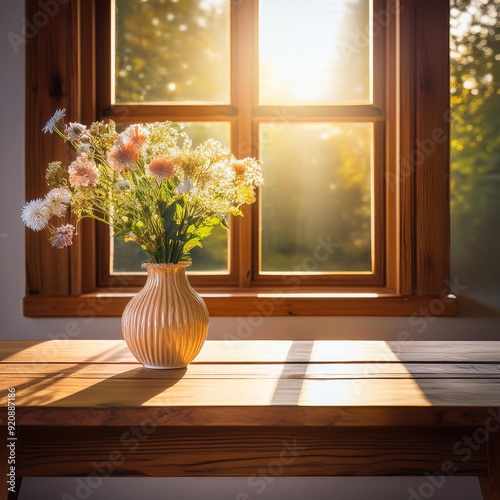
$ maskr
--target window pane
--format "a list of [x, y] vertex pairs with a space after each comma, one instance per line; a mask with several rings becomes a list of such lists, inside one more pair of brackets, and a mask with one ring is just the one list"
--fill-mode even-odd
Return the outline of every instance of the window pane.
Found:
[[369, 104], [371, 100], [371, 48], [370, 22], [371, 0], [264, 0], [260, 0], [259, 15], [259, 51], [260, 103], [264, 105], [304, 105]]
[[[229, 268], [228, 261], [228, 231], [224, 228], [218, 227], [213, 230], [211, 235], [202, 242], [204, 248], [195, 248], [191, 251], [192, 265], [188, 272], [208, 272], [227, 273]], [[112, 273], [124, 273], [128, 272], [137, 273], [144, 272], [141, 268], [142, 263], [148, 261], [148, 257], [138, 245], [130, 242], [126, 243], [120, 238], [112, 238], [111, 265]], [[209, 138], [218, 140], [229, 147], [230, 143], [230, 124], [226, 122], [197, 122], [195, 123], [186, 123], [184, 129], [193, 141], [193, 148]]]
[[230, 103], [229, 64], [229, 0], [115, 0], [115, 103], [132, 102], [221, 103]]
[[471, 284], [480, 283], [484, 290], [490, 285], [498, 286], [498, 273], [492, 272], [491, 262], [497, 262], [500, 251], [499, 232], [491, 229], [499, 227], [500, 217], [500, 137], [499, 132], [500, 100], [500, 41], [499, 0], [452, 0], [450, 21], [451, 99], [451, 208], [452, 262], [454, 270], [462, 279]]
[[261, 189], [261, 272], [344, 272], [371, 271], [371, 188], [373, 125], [361, 123], [308, 123], [304, 124], [289, 124], [278, 128], [272, 124], [261, 124], [260, 129], [260, 148], [263, 164], [265, 183]]

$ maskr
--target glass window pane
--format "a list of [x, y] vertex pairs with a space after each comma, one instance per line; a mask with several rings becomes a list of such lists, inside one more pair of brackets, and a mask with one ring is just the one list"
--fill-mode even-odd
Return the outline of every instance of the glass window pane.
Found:
[[371, 203], [372, 197], [371, 188], [373, 125], [362, 123], [303, 123], [283, 125], [278, 128], [272, 124], [260, 124], [260, 148], [263, 164], [265, 183], [261, 188], [261, 272], [311, 273], [356, 272], [372, 270], [371, 253]]
[[229, 0], [115, 0], [115, 48], [114, 103], [134, 102], [218, 103], [230, 103]]
[[260, 0], [259, 15], [259, 50], [260, 104], [267, 105], [339, 105], [371, 103], [371, 61], [372, 43], [370, 31], [371, 0]]
[[[212, 231], [211, 235], [202, 242], [204, 248], [195, 248], [191, 251], [192, 265], [188, 272], [199, 272], [228, 273], [229, 268], [228, 253], [228, 230], [219, 226]], [[140, 273], [145, 271], [140, 268], [142, 263], [148, 261], [148, 257], [137, 244], [130, 242], [126, 243], [120, 238], [112, 238], [111, 261], [112, 274], [127, 273]], [[193, 141], [193, 147], [210, 138], [218, 140], [230, 148], [230, 124], [226, 122], [187, 122], [184, 129]]]
[[[499, 276], [492, 266], [492, 262], [497, 262], [500, 251], [500, 234], [498, 229], [500, 222], [500, 137], [499, 133], [500, 99], [500, 41], [499, 0], [452, 0], [450, 4], [451, 9], [450, 24], [451, 96], [451, 187], [450, 191], [451, 211], [452, 263], [454, 275], [459, 275], [464, 282], [478, 284], [485, 290], [490, 286], [498, 287]], [[491, 307], [498, 307], [498, 298], [491, 294]], [[488, 296], [484, 294], [485, 305]]]

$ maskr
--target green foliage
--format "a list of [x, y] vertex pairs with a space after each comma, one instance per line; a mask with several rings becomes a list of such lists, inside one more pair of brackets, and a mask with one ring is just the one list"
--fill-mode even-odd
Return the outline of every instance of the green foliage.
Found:
[[500, 178], [500, 136], [499, 132], [500, 100], [500, 33], [498, 29], [498, 0], [452, 0], [451, 5], [451, 150], [451, 197], [453, 248], [458, 264], [467, 267], [466, 256], [462, 250], [473, 245], [480, 252], [489, 246], [488, 234], [490, 233], [493, 201], [498, 199], [498, 182]]

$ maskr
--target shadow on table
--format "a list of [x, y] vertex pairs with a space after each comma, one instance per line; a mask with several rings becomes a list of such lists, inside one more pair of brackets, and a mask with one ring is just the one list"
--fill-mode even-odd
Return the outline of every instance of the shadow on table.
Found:
[[[141, 367], [136, 367], [98, 381], [67, 396], [57, 400], [57, 406], [86, 406], [102, 407], [123, 406], [138, 407], [177, 384], [186, 374], [187, 369], [152, 370]], [[89, 377], [85, 379], [87, 383], [93, 379]]]

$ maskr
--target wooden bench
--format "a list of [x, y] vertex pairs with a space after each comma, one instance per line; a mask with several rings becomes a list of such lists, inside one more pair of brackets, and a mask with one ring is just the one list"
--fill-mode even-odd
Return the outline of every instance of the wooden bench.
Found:
[[[81, 476], [89, 489], [105, 476], [240, 476], [252, 478], [255, 483], [277, 476], [345, 476], [422, 475], [421, 488], [415, 490], [415, 500], [441, 487], [450, 475], [479, 476], [485, 500], [500, 500], [500, 342], [275, 341], [208, 341], [196, 361], [185, 370], [146, 371], [130, 354], [123, 341], [55, 340], [47, 341], [0, 341], [1, 407], [15, 403], [16, 440], [9, 440], [7, 411], [1, 411], [2, 445], [14, 443], [16, 490], [8, 498], [16, 498], [22, 476]], [[9, 473], [6, 459], [2, 461], [2, 476]]]

